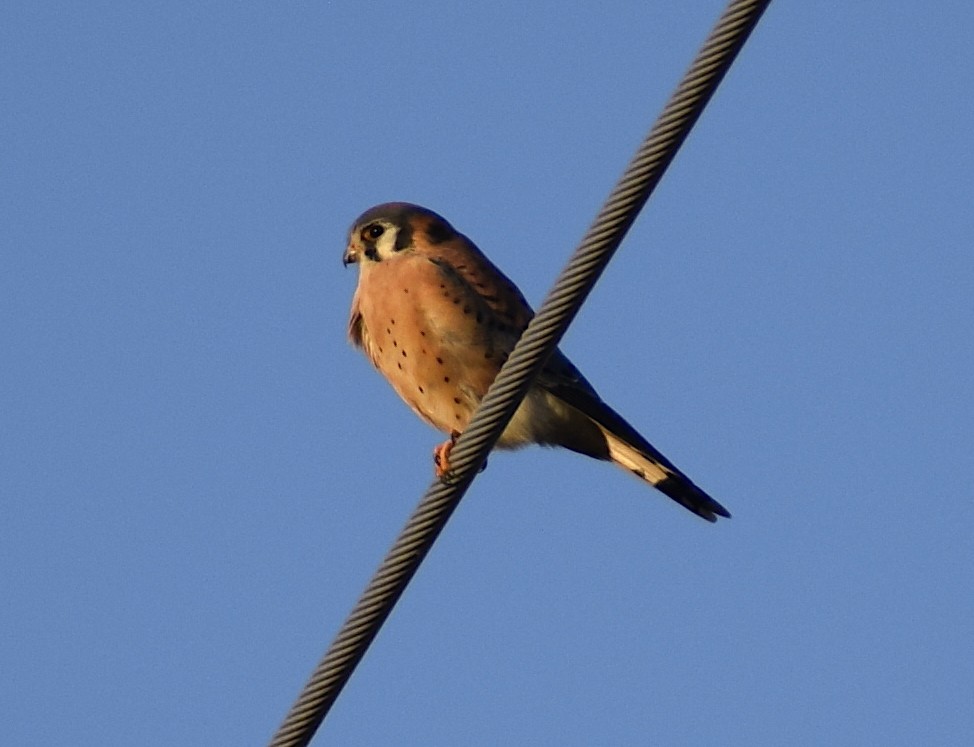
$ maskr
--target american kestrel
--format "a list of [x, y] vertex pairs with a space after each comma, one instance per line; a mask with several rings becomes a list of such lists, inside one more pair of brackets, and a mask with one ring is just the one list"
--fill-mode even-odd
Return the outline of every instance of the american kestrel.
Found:
[[[451, 437], [434, 451], [437, 475], [441, 477], [447, 472], [450, 448], [466, 425], [534, 313], [516, 286], [466, 237], [435, 212], [409, 203], [385, 203], [369, 209], [353, 223], [342, 262], [359, 264], [358, 284], [352, 302], [348, 331], [351, 342], [362, 349], [403, 400], [425, 421]], [[558, 446], [619, 465], [709, 522], [731, 514], [684, 475], [603, 400], [573, 364], [556, 349], [496, 444], [501, 448], [516, 448], [529, 444]]]

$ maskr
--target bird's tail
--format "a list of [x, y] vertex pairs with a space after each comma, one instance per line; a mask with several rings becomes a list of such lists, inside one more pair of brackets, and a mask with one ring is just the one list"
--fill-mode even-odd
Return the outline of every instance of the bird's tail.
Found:
[[718, 516], [729, 518], [730, 514], [724, 507], [696, 485], [670, 462], [618, 413], [603, 401], [575, 367], [557, 350], [538, 379], [540, 390], [546, 394], [543, 409], [552, 423], [548, 433], [532, 434], [536, 442], [562, 446], [598, 459], [611, 461], [637, 476], [692, 512], [713, 523]]
[[689, 510], [708, 521], [715, 522], [718, 516], [730, 518], [730, 513], [719, 503], [698, 487], [637, 433], [635, 439], [622, 437], [604, 424], [596, 421], [606, 440], [610, 460], [648, 483]]

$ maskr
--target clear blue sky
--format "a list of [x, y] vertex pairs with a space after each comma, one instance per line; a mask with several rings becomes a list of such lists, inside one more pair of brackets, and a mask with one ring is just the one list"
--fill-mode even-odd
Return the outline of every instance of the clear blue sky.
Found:
[[[431, 448], [441, 437], [415, 418], [344, 336], [355, 273], [340, 266], [347, 225], [371, 204], [400, 198], [433, 207], [470, 235], [538, 304], [723, 7], [723, 3], [604, 2], [566, 11], [564, 3], [122, 3], [7, 2], [0, 27], [0, 742], [13, 745], [262, 745], [273, 732], [431, 479]], [[562, 345], [604, 397], [735, 515], [712, 527], [610, 466], [540, 448], [491, 458], [318, 734], [321, 745], [969, 744], [974, 734], [974, 531], [972, 525], [974, 330], [974, 71], [970, 3], [778, 3], [772, 6]]]

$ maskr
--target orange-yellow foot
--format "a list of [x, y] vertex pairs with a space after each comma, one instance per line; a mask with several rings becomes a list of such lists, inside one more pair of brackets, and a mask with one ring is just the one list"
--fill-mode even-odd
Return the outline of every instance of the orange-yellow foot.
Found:
[[437, 478], [442, 479], [450, 470], [449, 456], [456, 441], [460, 434], [457, 430], [450, 433], [450, 439], [435, 447], [433, 455], [435, 472]]
[[[442, 479], [446, 476], [450, 469], [449, 457], [453, 447], [460, 434], [458, 431], [453, 431], [449, 440], [441, 444], [434, 448], [434, 458], [435, 474], [438, 479]], [[482, 472], [487, 468], [488, 461], [485, 459], [477, 473]]]

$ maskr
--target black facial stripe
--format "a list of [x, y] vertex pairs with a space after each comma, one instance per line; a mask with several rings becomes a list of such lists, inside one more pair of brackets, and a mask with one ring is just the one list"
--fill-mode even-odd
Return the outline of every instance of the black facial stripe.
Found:
[[411, 246], [413, 239], [413, 232], [411, 224], [407, 221], [403, 221], [399, 226], [394, 247], [394, 251], [398, 252]]
[[431, 243], [436, 244], [444, 243], [454, 237], [455, 232], [449, 224], [441, 220], [433, 220], [428, 223], [426, 233]]
[[373, 243], [367, 243], [364, 250], [364, 254], [366, 258], [372, 261], [379, 261], [379, 256], [376, 247]]

